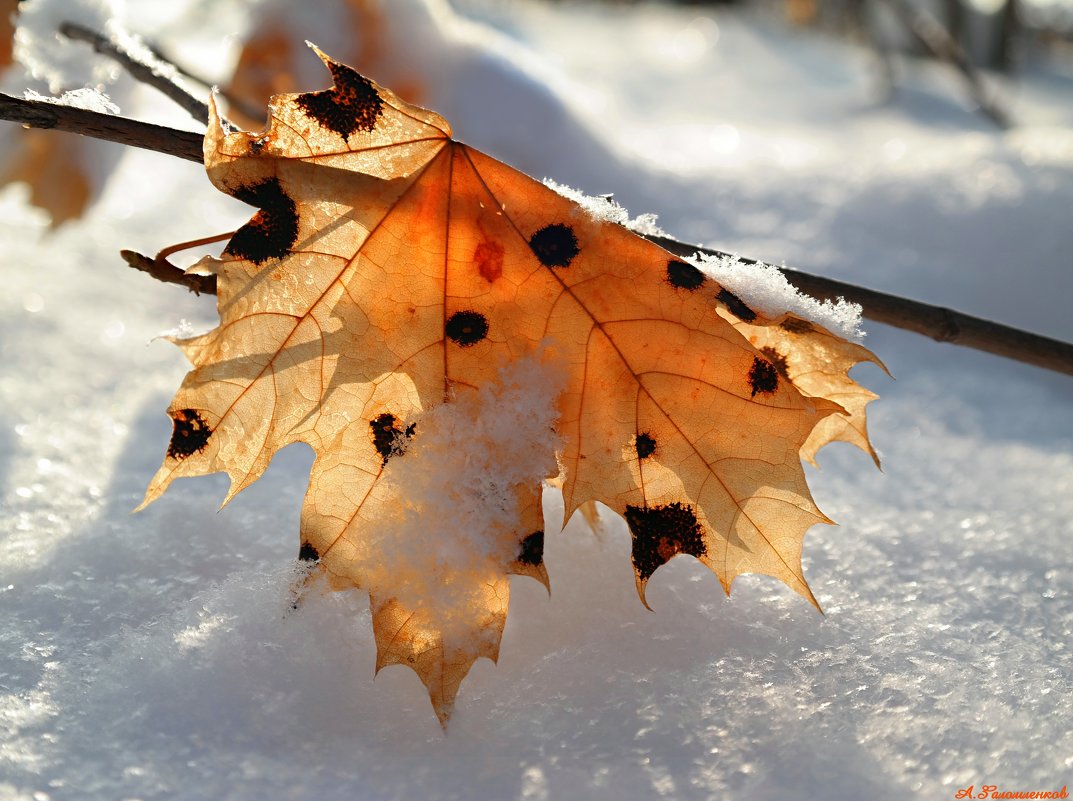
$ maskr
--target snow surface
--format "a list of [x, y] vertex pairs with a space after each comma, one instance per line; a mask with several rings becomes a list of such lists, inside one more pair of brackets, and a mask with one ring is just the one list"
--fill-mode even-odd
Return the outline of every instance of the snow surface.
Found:
[[[298, 513], [311, 454], [297, 447], [281, 453], [263, 478], [218, 514], [227, 479], [181, 481], [147, 511], [131, 516], [171, 434], [164, 410], [186, 367], [177, 349], [153, 337], [187, 319], [195, 329], [213, 324], [212, 303], [132, 274], [115, 253], [120, 246], [146, 250], [240, 224], [249, 210], [214, 191], [196, 165], [130, 150], [87, 219], [51, 233], [17, 186], [0, 194], [3, 289], [0, 299], [0, 778], [2, 799], [651, 799], [942, 799], [971, 784], [1030, 790], [1073, 784], [1073, 380], [874, 325], [867, 340], [898, 380], [863, 366], [859, 376], [883, 396], [872, 408], [871, 429], [886, 472], [849, 447], [831, 446], [808, 476], [819, 504], [841, 526], [816, 528], [805, 541], [805, 571], [826, 615], [771, 579], [744, 577], [726, 600], [713, 576], [689, 559], [675, 559], [651, 579], [648, 613], [635, 598], [626, 531], [611, 524], [598, 538], [576, 523], [546, 539], [552, 597], [534, 580], [517, 579], [498, 666], [480, 660], [463, 686], [448, 737], [443, 736], [415, 674], [395, 666], [373, 680], [374, 650], [365, 600], [356, 593], [317, 597], [290, 611]], [[432, 15], [413, 51], [455, 53], [429, 81], [430, 97], [465, 139], [544, 175], [652, 212], [681, 238], [946, 305], [1072, 340], [1073, 73], [1067, 64], [1038, 64], [1008, 88], [1020, 127], [1001, 134], [964, 105], [958, 83], [939, 69], [907, 65], [893, 101], [881, 102], [870, 54], [808, 32], [788, 31], [763, 18], [680, 7], [471, 2], [463, 48], [450, 15]], [[131, 28], [225, 63], [235, 44], [213, 22], [226, 4], [193, 2], [154, 29], [151, 14]], [[127, 112], [172, 125], [185, 117], [148, 92], [136, 92]], [[549, 103], [557, 129], [545, 136], [531, 114]], [[452, 74], [470, 83], [437, 96]], [[389, 6], [414, 15], [417, 0]], [[481, 51], [483, 26], [497, 29]]]

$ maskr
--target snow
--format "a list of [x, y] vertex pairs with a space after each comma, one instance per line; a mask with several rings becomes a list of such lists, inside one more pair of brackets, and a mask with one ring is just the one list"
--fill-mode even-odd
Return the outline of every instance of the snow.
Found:
[[52, 103], [87, 110], [110, 114], [118, 114], [120, 110], [105, 93], [92, 89], [84, 88], [64, 92], [60, 97], [53, 97], [42, 95], [32, 90], [26, 90], [24, 95], [27, 100]]
[[[841, 525], [816, 528], [804, 542], [805, 571], [826, 615], [771, 579], [743, 577], [727, 600], [713, 575], [686, 558], [672, 560], [648, 584], [649, 613], [636, 598], [625, 531], [608, 520], [598, 537], [576, 522], [545, 539], [552, 594], [528, 578], [512, 579], [512, 602], [498, 666], [481, 659], [464, 684], [446, 737], [415, 674], [394, 666], [373, 679], [374, 649], [365, 599], [357, 594], [315, 595], [291, 610], [298, 513], [312, 454], [298, 447], [281, 452], [263, 478], [217, 515], [227, 479], [184, 480], [146, 511], [131, 515], [164, 451], [171, 430], [163, 409], [187, 368], [176, 348], [153, 338], [184, 320], [202, 330], [214, 321], [212, 302], [133, 274], [116, 255], [121, 246], [144, 251], [242, 223], [249, 210], [212, 189], [196, 165], [130, 150], [86, 219], [52, 233], [18, 186], [0, 193], [0, 408], [0, 799], [232, 798], [367, 799], [937, 799], [970, 785], [1045, 791], [1073, 783], [1073, 543], [1073, 386], [1072, 379], [873, 325], [867, 340], [898, 381], [866, 365], [859, 377], [881, 394], [869, 421], [885, 472], [850, 447], [829, 447], [808, 477], [820, 507]], [[1008, 88], [1020, 127], [1001, 133], [965, 106], [959, 84], [939, 70], [907, 63], [893, 100], [880, 103], [867, 51], [740, 12], [657, 5], [496, 4], [471, 1], [465, 36], [433, 14], [415, 52], [454, 53], [428, 81], [429, 100], [468, 141], [543, 175], [657, 214], [667, 231], [682, 239], [918, 298], [1071, 340], [1069, 252], [1073, 251], [1073, 93], [1068, 66], [1040, 64]], [[221, 4], [192, 3], [154, 29], [150, 13], [134, 31], [226, 59], [234, 45], [207, 14]], [[126, 113], [169, 123], [184, 116], [147, 93], [136, 93]], [[530, 115], [554, 107], [546, 137]], [[546, 494], [546, 520], [561, 514], [561, 499]], [[396, 6], [419, 15], [415, 0]]]
[[517, 556], [519, 545], [518, 521], [524, 519], [518, 493], [558, 474], [556, 455], [561, 443], [547, 433], [553, 429], [557, 413], [556, 400], [566, 384], [565, 370], [547, 353], [523, 357], [501, 369], [497, 380], [472, 393], [460, 393], [453, 403], [433, 407], [412, 420], [421, 435], [406, 447], [406, 459], [391, 459], [385, 467], [384, 480], [375, 491], [385, 506], [381, 517], [362, 529], [361, 545], [371, 555], [366, 582], [369, 593], [381, 599], [394, 598], [407, 609], [423, 611], [440, 626], [446, 641], [456, 641], [474, 628], [467, 611], [480, 607], [479, 599], [490, 577], [502, 576]]
[[573, 188], [546, 177], [543, 182], [549, 188], [584, 208], [594, 219], [617, 224], [628, 228], [639, 234], [647, 236], [667, 236], [666, 232], [657, 225], [657, 215], [648, 212], [631, 219], [627, 209], [617, 202], [611, 194], [596, 196], [587, 195]]
[[[770, 317], [777, 317], [788, 311], [802, 319], [814, 322], [851, 340], [859, 341], [864, 335], [861, 325], [861, 306], [839, 298], [834, 301], [819, 301], [798, 291], [775, 265], [745, 262], [735, 255], [717, 255], [698, 252], [686, 259], [742, 300], [750, 307]], [[591, 196], [546, 177], [543, 183], [554, 191], [578, 204], [594, 219], [623, 226], [641, 235], [663, 237], [668, 234], [657, 225], [657, 215], [648, 212], [632, 219], [627, 209], [617, 202], [612, 195]]]
[[89, 29], [110, 34], [119, 28], [124, 6], [121, 0], [34, 0], [19, 7], [14, 52], [15, 58], [34, 78], [45, 82], [52, 93], [90, 85], [95, 87], [113, 83], [122, 72], [117, 64], [106, 56], [95, 54], [87, 43], [72, 46], [72, 42], [59, 32], [60, 26], [66, 22], [78, 24]]
[[772, 318], [788, 311], [800, 318], [814, 322], [851, 340], [859, 341], [864, 334], [861, 328], [861, 306], [839, 298], [834, 301], [820, 301], [802, 293], [792, 286], [779, 269], [773, 265], [743, 263], [738, 256], [698, 253], [689, 260], [705, 273], [736, 295], [750, 307]]

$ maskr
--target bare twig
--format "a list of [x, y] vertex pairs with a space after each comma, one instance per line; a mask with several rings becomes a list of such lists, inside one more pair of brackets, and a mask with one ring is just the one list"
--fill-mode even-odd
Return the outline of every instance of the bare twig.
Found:
[[206, 125], [209, 119], [209, 109], [204, 101], [194, 96], [176, 81], [179, 71], [171, 64], [155, 57], [150, 49], [143, 45], [141, 53], [135, 52], [116, 41], [75, 23], [65, 22], [59, 26], [60, 33], [69, 38], [89, 43], [98, 53], [110, 56], [125, 68], [136, 79], [156, 88], [184, 109], [196, 120]]
[[[790, 283], [804, 293], [822, 300], [844, 299], [861, 305], [864, 316], [871, 320], [926, 336], [936, 341], [968, 347], [1057, 372], [1073, 375], [1073, 344], [1035, 334], [944, 307], [936, 306], [784, 267], [778, 267]], [[731, 254], [662, 237], [652, 237], [653, 241], [676, 255], [689, 256], [698, 252], [726, 258]], [[758, 264], [757, 260], [738, 257], [745, 264]]]
[[154, 151], [197, 162], [202, 162], [203, 134], [187, 132], [130, 119], [48, 102], [26, 100], [0, 93], [0, 119], [12, 121], [30, 127], [60, 130]]
[[196, 83], [208, 90], [213, 89], [226, 100], [230, 108], [252, 120], [264, 117], [264, 107], [255, 107], [226, 89], [215, 86], [204, 78], [181, 66], [152, 44], [138, 39], [137, 46], [143, 52], [137, 52], [98, 32], [75, 23], [65, 22], [59, 26], [60, 33], [69, 38], [89, 43], [96, 52], [110, 56], [126, 69], [132, 77], [157, 89], [178, 104], [199, 122], [208, 123], [208, 106], [201, 98], [194, 95], [176, 80], [177, 75]]
[[208, 90], [213, 90], [227, 102], [228, 108], [251, 120], [265, 119], [266, 111], [264, 106], [251, 103], [225, 87], [218, 86], [193, 70], [177, 62], [156, 45], [146, 41], [146, 46], [155, 58], [166, 64], [173, 66], [177, 73]]
[[[822, 299], [842, 297], [861, 304], [865, 316], [873, 320], [930, 337], [935, 340], [970, 347], [1061, 373], [1073, 375], [1073, 345], [947, 309], [786, 268], [780, 268], [790, 282], [804, 292]], [[44, 102], [21, 100], [0, 94], [0, 117], [35, 127], [65, 130], [151, 150], [198, 162], [202, 160], [202, 136], [113, 116]], [[178, 269], [137, 254], [125, 255], [129, 263], [161, 281], [180, 284], [207, 294], [213, 291], [208, 282], [194, 286], [191, 278]], [[690, 256], [698, 252], [721, 257], [729, 254], [663, 237], [651, 237], [652, 241], [679, 256]], [[742, 262], [756, 264], [757, 260], [742, 258]]]
[[184, 286], [196, 294], [217, 294], [217, 279], [215, 275], [204, 275], [183, 270], [168, 261], [168, 257], [174, 253], [231, 239], [234, 231], [201, 238], [167, 247], [158, 252], [154, 258], [129, 250], [121, 250], [120, 254], [129, 266], [146, 273], [157, 280], [166, 283], [170, 283]]
[[164, 283], [168, 283], [184, 286], [196, 294], [217, 294], [217, 280], [215, 275], [206, 276], [188, 273], [159, 256], [153, 259], [131, 250], [121, 250], [120, 255], [132, 268], [144, 272], [154, 279]]
[[1011, 126], [1010, 116], [984, 83], [978, 72], [960, 45], [935, 16], [915, 6], [911, 0], [886, 0], [910, 33], [936, 58], [952, 65], [963, 77], [968, 85], [973, 98], [984, 115], [1002, 129]]

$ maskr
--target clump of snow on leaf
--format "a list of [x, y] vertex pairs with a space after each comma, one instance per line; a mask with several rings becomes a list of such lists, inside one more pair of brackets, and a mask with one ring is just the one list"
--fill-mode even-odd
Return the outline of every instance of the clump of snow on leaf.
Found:
[[558, 445], [553, 429], [557, 416], [556, 400], [565, 383], [565, 374], [549, 353], [521, 359], [502, 368], [498, 382], [475, 391], [463, 392], [450, 403], [435, 407], [416, 418], [416, 433], [405, 453], [388, 460], [381, 490], [394, 496], [393, 515], [373, 521], [362, 531], [361, 547], [377, 557], [368, 561], [368, 589], [373, 596], [392, 597], [411, 609], [424, 609], [449, 631], [453, 624], [466, 625], [465, 620], [455, 620], [451, 610], [465, 609], [472, 594], [483, 590], [484, 577], [505, 575], [508, 565], [518, 557], [520, 540], [530, 532], [518, 532], [519, 489], [535, 488], [558, 471], [555, 453]]
[[[835, 302], [818, 300], [804, 294], [791, 285], [776, 266], [759, 263], [746, 263], [734, 256], [720, 256], [698, 253], [688, 260], [751, 307], [768, 317], [776, 317], [788, 312], [815, 323], [854, 341], [858, 341], [865, 335], [861, 328], [861, 306], [841, 299]], [[657, 215], [649, 213], [630, 218], [629, 212], [609, 195], [591, 196], [546, 177], [543, 182], [547, 187], [578, 204], [595, 219], [621, 225], [643, 236], [668, 236], [656, 223]]]
[[820, 301], [802, 293], [790, 284], [782, 272], [773, 265], [741, 261], [737, 256], [698, 253], [688, 260], [722, 286], [739, 297], [748, 306], [768, 317], [775, 317], [787, 312], [814, 323], [854, 341], [859, 341], [864, 335], [861, 326], [862, 306], [840, 298], [834, 302], [828, 300]]
[[666, 236], [666, 232], [657, 225], [657, 215], [653, 213], [646, 213], [631, 219], [628, 210], [614, 200], [612, 195], [591, 196], [546, 177], [543, 182], [548, 188], [578, 204], [596, 219], [619, 224], [641, 235], [648, 236]]

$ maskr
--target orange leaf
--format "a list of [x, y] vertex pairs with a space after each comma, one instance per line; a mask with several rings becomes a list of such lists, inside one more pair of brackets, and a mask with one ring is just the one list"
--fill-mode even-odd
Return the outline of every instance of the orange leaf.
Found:
[[[508, 603], [508, 574], [528, 574], [546, 583], [539, 481], [558, 472], [548, 446], [557, 434], [566, 514], [598, 500], [625, 517], [633, 538], [632, 557], [639, 594], [657, 568], [678, 554], [691, 554], [712, 569], [728, 592], [735, 576], [752, 571], [777, 577], [815, 604], [801, 569], [802, 540], [811, 524], [829, 521], [814, 504], [805, 482], [799, 453], [839, 434], [820, 425], [837, 415], [863, 420], [863, 408], [831, 400], [848, 396], [843, 364], [871, 355], [815, 327], [794, 326], [789, 316], [764, 317], [697, 269], [616, 224], [602, 221], [536, 181], [453, 139], [448, 122], [322, 55], [334, 78], [333, 89], [275, 97], [265, 133], [226, 132], [214, 117], [204, 144], [207, 169], [216, 187], [261, 209], [231, 240], [221, 257], [200, 264], [218, 275], [220, 327], [179, 343], [194, 365], [169, 408], [175, 427], [168, 454], [145, 494], [148, 504], [178, 477], [225, 471], [232, 479], [228, 499], [260, 476], [275, 452], [293, 442], [307, 442], [316, 452], [302, 517], [302, 558], [318, 562], [333, 586], [369, 589], [379, 665], [409, 664], [424, 680], [439, 718], [446, 723], [460, 682], [476, 657], [496, 658]], [[397, 559], [402, 545], [382, 532], [416, 528], [407, 493], [428, 475], [405, 472], [426, 451], [446, 459], [469, 447], [453, 476], [476, 465], [487, 487], [444, 487], [445, 503], [491, 506], [486, 532], [461, 524], [415, 549], [415, 564]], [[552, 411], [528, 415], [529, 442], [506, 444], [491, 421], [499, 409], [525, 405], [515, 371], [532, 362], [545, 386], [556, 386]], [[831, 371], [810, 371], [818, 353], [835, 353]], [[423, 521], [442, 512], [422, 507]], [[525, 470], [526, 449], [538, 453]]]
[[886, 371], [886, 367], [869, 351], [861, 346], [843, 339], [800, 319], [788, 315], [778, 326], [755, 326], [741, 320], [731, 319], [736, 328], [750, 340], [776, 368], [781, 375], [791, 381], [803, 394], [825, 398], [839, 404], [844, 411], [826, 418], [817, 425], [801, 450], [801, 456], [814, 465], [817, 452], [825, 445], [833, 441], [844, 441], [854, 445], [872, 457], [878, 468], [880, 461], [867, 435], [865, 407], [879, 396], [849, 378], [848, 373], [854, 365], [869, 360]]

